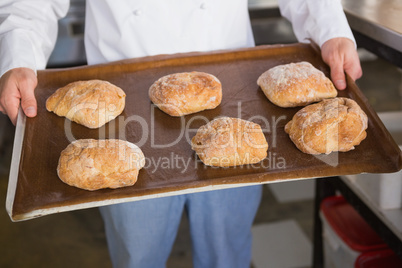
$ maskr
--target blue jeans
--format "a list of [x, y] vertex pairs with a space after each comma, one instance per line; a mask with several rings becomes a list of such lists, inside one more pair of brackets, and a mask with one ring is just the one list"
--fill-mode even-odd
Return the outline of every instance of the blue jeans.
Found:
[[251, 227], [261, 199], [262, 187], [258, 185], [244, 187], [167, 197], [101, 207], [100, 210], [104, 221], [109, 250], [114, 267], [134, 267], [142, 268], [155, 267], [160, 268], [165, 266], [177, 233], [183, 210], [188, 214], [192, 243], [192, 254], [194, 268], [210, 268], [214, 267], [245, 268], [250, 266], [252, 237], [251, 236]]

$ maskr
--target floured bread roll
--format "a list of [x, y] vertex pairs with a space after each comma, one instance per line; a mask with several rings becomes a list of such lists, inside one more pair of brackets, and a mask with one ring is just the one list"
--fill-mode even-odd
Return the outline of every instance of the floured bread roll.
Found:
[[83, 125], [89, 128], [98, 128], [117, 117], [123, 110], [125, 106], [125, 97], [126, 95], [122, 89], [106, 81], [98, 80], [90, 80], [88, 81], [79, 81], [71, 83], [59, 89], [48, 98], [46, 102], [46, 109], [60, 116], [63, 116], [75, 122]]
[[305, 153], [312, 154], [328, 154], [334, 151], [338, 151], [345, 152], [354, 149], [354, 146], [359, 145], [362, 140], [366, 138], [366, 130], [368, 126], [368, 120], [367, 116], [360, 107], [354, 100], [346, 98], [336, 98], [325, 100], [305, 107], [296, 113], [291, 121], [286, 124], [285, 128], [285, 132], [289, 134], [290, 138], [299, 150]]
[[203, 110], [216, 108], [221, 103], [222, 97], [222, 89], [220, 81], [213, 75], [201, 72], [191, 72], [187, 73], [178, 73], [172, 74], [162, 77], [152, 84], [149, 90], [149, 96], [152, 102], [160, 108], [164, 112], [172, 116], [182, 116], [188, 114], [195, 113]]
[[223, 117], [214, 120], [199, 128], [196, 134], [192, 139], [192, 147], [205, 165], [216, 166], [232, 166], [257, 163], [263, 160], [267, 155], [268, 144], [262, 131], [260, 125], [252, 122], [240, 119], [227, 117]]
[[258, 79], [257, 83], [261, 88], [264, 93], [269, 100], [276, 105], [282, 107], [291, 107], [302, 106], [328, 98], [332, 98], [337, 96], [337, 91], [330, 80], [323, 73], [308, 62], [300, 62], [276, 66], [263, 73]]
[[87, 190], [96, 190], [104, 188], [116, 188], [134, 185], [136, 183], [139, 171], [145, 165], [145, 158], [140, 148], [130, 142], [114, 139], [105, 140], [83, 139], [72, 142], [62, 151], [59, 160], [57, 171], [59, 178], [66, 184]]

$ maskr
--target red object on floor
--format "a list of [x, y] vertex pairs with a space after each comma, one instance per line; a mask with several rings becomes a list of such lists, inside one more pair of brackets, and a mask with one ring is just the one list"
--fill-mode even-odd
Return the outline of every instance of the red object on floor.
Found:
[[402, 266], [402, 261], [393, 251], [389, 249], [384, 249], [386, 250], [380, 250], [367, 252], [360, 254], [355, 263], [355, 268], [401, 268]]
[[321, 210], [331, 227], [344, 242], [352, 249], [359, 252], [364, 252], [387, 248], [387, 246], [384, 242], [357, 212], [342, 196], [331, 196], [324, 199], [321, 204]]

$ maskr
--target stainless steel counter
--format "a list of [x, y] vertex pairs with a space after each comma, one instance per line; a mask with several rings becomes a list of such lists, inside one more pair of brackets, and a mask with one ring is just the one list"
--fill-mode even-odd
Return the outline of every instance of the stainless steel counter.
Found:
[[[352, 29], [358, 46], [366, 49], [395, 65], [402, 69], [402, 0], [342, 0], [342, 4], [349, 23]], [[249, 8], [251, 18], [266, 18], [280, 16], [277, 0], [249, 0]]]
[[277, 0], [249, 0], [248, 3], [248, 5], [249, 9], [253, 10], [254, 9], [259, 9], [274, 8], [278, 8], [278, 5]]
[[396, 50], [402, 52], [402, 0], [341, 0], [350, 25], [352, 29]]

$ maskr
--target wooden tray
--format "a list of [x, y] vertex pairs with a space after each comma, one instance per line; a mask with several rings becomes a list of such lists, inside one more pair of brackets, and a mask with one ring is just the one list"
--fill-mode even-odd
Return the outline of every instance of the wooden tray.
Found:
[[[347, 91], [339, 91], [339, 95], [355, 99], [369, 117], [368, 137], [351, 152], [314, 156], [302, 153], [293, 144], [284, 130], [284, 126], [300, 108], [280, 108], [270, 103], [256, 83], [257, 78], [268, 69], [279, 64], [302, 61], [308, 61], [328, 75], [330, 70], [322, 61], [319, 51], [307, 44], [286, 45], [264, 46], [245, 49], [204, 53], [193, 53], [147, 57], [114, 62], [108, 64], [62, 69], [38, 71], [39, 84], [35, 92], [38, 103], [38, 115], [34, 118], [25, 118], [21, 112], [18, 120], [6, 206], [12, 220], [18, 221], [58, 212], [158, 197], [248, 185], [305, 178], [324, 177], [367, 172], [376, 173], [396, 172], [402, 168], [402, 153], [355, 83], [349, 79]], [[112, 190], [107, 189], [90, 192], [66, 185], [58, 179], [56, 169], [60, 153], [72, 140], [84, 138], [118, 138], [130, 141], [140, 146], [147, 159], [145, 168], [140, 171], [138, 181], [134, 186]], [[269, 144], [268, 157], [259, 164], [227, 168], [206, 167], [192, 150], [189, 142], [201, 125], [219, 116], [231, 116], [253, 121], [261, 125]], [[100, 129], [90, 130], [45, 110], [45, 101], [56, 89], [70, 82], [89, 79], [103, 79], [115, 84], [127, 93], [126, 107], [121, 116]], [[167, 74], [194, 70], [208, 72], [218, 77], [223, 84], [223, 100], [218, 108], [178, 118], [169, 116], [153, 106], [148, 97], [148, 89], [155, 80]]]

